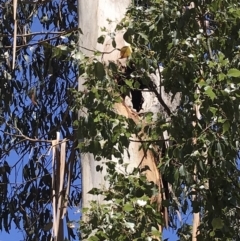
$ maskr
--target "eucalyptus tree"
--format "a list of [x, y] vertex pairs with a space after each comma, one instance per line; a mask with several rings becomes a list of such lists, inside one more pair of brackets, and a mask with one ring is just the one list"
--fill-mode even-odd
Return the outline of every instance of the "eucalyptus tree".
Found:
[[[146, 93], [142, 92], [143, 86], [140, 87], [141, 80], [137, 81], [135, 86], [136, 90], [130, 91], [129, 87], [125, 86], [125, 79], [127, 74], [135, 73], [127, 60], [131, 52], [130, 50], [128, 55], [122, 54], [126, 49], [130, 49], [131, 35], [127, 29], [117, 24], [126, 21], [125, 13], [132, 2], [128, 0], [119, 2], [115, 2], [111, 1], [100, 1], [97, 5], [92, 1], [83, 1], [79, 3], [79, 27], [83, 33], [80, 37], [79, 48], [85, 54], [81, 56], [80, 63], [80, 68], [79, 89], [80, 95], [76, 92], [77, 107], [80, 108], [80, 116], [78, 124], [80, 132], [81, 141], [79, 145], [82, 153], [81, 157], [82, 169], [83, 208], [89, 207], [91, 200], [97, 201], [98, 204], [102, 204], [104, 196], [98, 195], [96, 196], [92, 195], [99, 188], [109, 189], [112, 183], [106, 180], [107, 174], [112, 167], [116, 173], [121, 172], [126, 176], [136, 168], [142, 168], [148, 165], [148, 170], [144, 170], [148, 180], [156, 184], [158, 188], [158, 192], [153, 195], [153, 199], [157, 201], [159, 209], [162, 206], [162, 195], [160, 190], [163, 189], [162, 178], [157, 167], [159, 152], [148, 149], [148, 143], [143, 149], [141, 143], [146, 137], [148, 133], [141, 133], [141, 124], [146, 121], [145, 114], [154, 111], [154, 119], [161, 112], [169, 111], [175, 109], [177, 101], [173, 102], [170, 95], [166, 95], [164, 91], [160, 90], [146, 89]], [[147, 72], [145, 77], [152, 78], [153, 84], [159, 87], [161, 71], [152, 71], [150, 76]], [[126, 90], [122, 91], [118, 86], [121, 82]], [[159, 98], [166, 110], [163, 109], [158, 101]], [[116, 236], [112, 236], [108, 239], [116, 239]], [[129, 85], [133, 85], [132, 80], [129, 80]], [[88, 222], [86, 218], [84, 214], [84, 220]], [[154, 228], [158, 227], [156, 223]], [[94, 20], [91, 16], [95, 16]], [[116, 231], [113, 235], [117, 235]]]
[[[77, 1], [7, 1], [1, 0], [0, 5], [0, 41], [1, 47], [0, 51], [1, 59], [0, 70], [1, 82], [0, 87], [1, 95], [1, 125], [0, 148], [1, 152], [0, 173], [0, 231], [11, 232], [15, 226], [22, 231], [24, 240], [50, 240], [53, 214], [51, 205], [53, 197], [52, 190], [52, 170], [51, 159], [52, 140], [56, 139], [56, 133], [60, 131], [62, 139], [66, 138], [67, 149], [66, 154], [66, 173], [70, 172], [71, 180], [71, 189], [69, 196], [69, 207], [78, 205], [81, 197], [80, 178], [80, 170], [76, 138], [76, 134], [72, 124], [77, 116], [71, 109], [72, 97], [69, 91], [70, 88], [77, 88], [77, 66], [73, 60], [75, 45], [78, 39], [77, 24]], [[70, 228], [70, 236], [75, 236]]]
[[[24, 232], [25, 240], [51, 240], [52, 215], [50, 204], [57, 196], [68, 199], [70, 207], [80, 202], [80, 185], [73, 187], [80, 173], [78, 147], [81, 152], [83, 196], [83, 206], [90, 208], [85, 214], [80, 231], [84, 238], [95, 240], [152, 240], [161, 238], [162, 227], [169, 225], [176, 228], [175, 218], [189, 211], [193, 213], [193, 226], [186, 223], [178, 227], [179, 240], [227, 240], [238, 239], [239, 172], [237, 166], [239, 119], [239, 49], [238, 30], [240, 11], [237, 1], [196, 1], [189, 4], [183, 1], [144, 0], [140, 1], [82, 1], [71, 1], [49, 1], [33, 2], [1, 1], [1, 28], [1, 155], [0, 228], [10, 231], [12, 221]], [[59, 195], [53, 194], [52, 178], [56, 176], [50, 164], [56, 158], [67, 160], [65, 176], [62, 180], [71, 180], [72, 194], [65, 196], [68, 191], [62, 190]], [[63, 159], [59, 156], [49, 157], [50, 150], [58, 151], [56, 147], [66, 141], [67, 148]], [[124, 59], [121, 50], [124, 46], [133, 50]], [[61, 140], [56, 132], [60, 132], [65, 139]], [[80, 112], [79, 117], [73, 109]], [[69, 228], [72, 238], [74, 233]]]
[[[193, 225], [186, 224], [180, 225], [178, 232], [180, 240], [230, 240], [239, 238], [238, 222], [239, 186], [239, 173], [237, 161], [239, 145], [239, 80], [240, 74], [238, 63], [239, 55], [238, 44], [239, 3], [234, 1], [196, 1], [189, 3], [182, 1], [162, 1], [138, 1], [138, 6], [132, 5], [127, 11], [125, 18], [117, 25], [114, 33], [108, 33], [110, 38], [99, 37], [98, 41], [106, 48], [96, 51], [100, 58], [83, 56], [80, 68], [86, 81], [84, 92], [76, 94], [80, 101], [80, 110], [84, 105], [88, 109], [87, 117], [80, 117], [79, 124], [82, 136], [87, 138], [81, 145], [82, 150], [93, 153], [97, 160], [112, 159], [112, 155], [124, 164], [123, 152], [129, 148], [133, 134], [141, 138], [137, 140], [141, 143], [142, 150], [154, 153], [159, 170], [168, 184], [165, 188], [167, 199], [160, 203], [169, 211], [167, 223], [174, 226], [176, 214], [186, 214], [188, 209], [193, 215]], [[93, 239], [136, 240], [143, 240], [153, 234], [148, 230], [155, 227], [146, 210], [141, 212], [146, 213], [145, 219], [133, 219], [139, 209], [138, 201], [131, 191], [135, 191], [131, 176], [126, 180], [115, 170], [116, 165], [108, 160], [110, 189], [92, 189], [91, 194], [102, 194], [106, 200], [112, 200], [113, 204], [109, 205], [103, 204], [102, 209], [94, 201], [89, 211], [87, 222], [83, 222], [82, 232]], [[119, 53], [123, 45], [118, 46], [118, 31], [124, 31], [123, 39], [131, 45], [133, 52], [125, 64], [107, 55]], [[144, 105], [144, 96], [150, 99], [152, 95], [144, 95], [148, 91], [154, 96], [152, 104], [157, 102], [159, 115], [151, 108], [144, 112], [145, 105], [136, 108], [133, 102], [136, 92], [140, 93], [140, 103]], [[140, 122], [129, 120], [134, 118], [124, 118], [115, 106], [122, 102], [131, 109], [130, 113], [140, 118]], [[178, 108], [172, 108], [171, 101], [167, 104], [161, 95], [163, 89], [173, 100], [178, 94]], [[157, 74], [161, 81], [157, 83], [152, 76]], [[139, 228], [142, 222], [147, 223], [146, 229]], [[96, 169], [102, 171], [101, 166], [97, 164]], [[129, 105], [127, 96], [132, 98]]]

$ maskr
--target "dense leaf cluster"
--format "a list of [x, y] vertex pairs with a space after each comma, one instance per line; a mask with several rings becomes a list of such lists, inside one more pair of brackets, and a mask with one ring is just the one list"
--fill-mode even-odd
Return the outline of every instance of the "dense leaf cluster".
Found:
[[[26, 233], [26, 240], [50, 240], [51, 235], [46, 225], [51, 222], [52, 216], [48, 205], [51, 201], [51, 160], [48, 156], [48, 143], [32, 141], [36, 138], [44, 140], [54, 139], [57, 131], [61, 131], [62, 137], [69, 139], [67, 157], [75, 159], [72, 183], [79, 177], [80, 168], [77, 164], [76, 139], [81, 138], [80, 151], [93, 153], [96, 160], [116, 158], [122, 163], [122, 153], [128, 148], [131, 135], [142, 133], [147, 140], [141, 144], [144, 151], [150, 149], [156, 154], [159, 170], [172, 187], [172, 191], [167, 201], [162, 204], [168, 208], [170, 215], [170, 225], [175, 226], [176, 211], [184, 214], [188, 211], [201, 214], [198, 240], [239, 240], [239, 173], [237, 160], [239, 147], [239, 111], [240, 101], [239, 82], [240, 78], [239, 63], [239, 29], [240, 7], [238, 1], [197, 1], [190, 3], [184, 1], [138, 0], [128, 10], [126, 16], [117, 27], [117, 30], [125, 29], [124, 39], [131, 44], [133, 52], [124, 71], [117, 63], [103, 64], [98, 57], [103, 54], [96, 52], [94, 57], [88, 58], [76, 50], [76, 37], [77, 13], [75, 1], [47, 1], [39, 3], [19, 2], [17, 10], [18, 28], [16, 70], [12, 70], [13, 15], [12, 4], [8, 1], [0, 1], [1, 26], [0, 31], [0, 91], [1, 125], [0, 148], [1, 159], [0, 172], [0, 229], [10, 230], [12, 221]], [[143, 177], [127, 176], [116, 173], [110, 165], [108, 180], [112, 189], [105, 191], [92, 189], [92, 194], [102, 194], [113, 201], [110, 206], [93, 203], [89, 217], [91, 222], [82, 225], [85, 235], [91, 235], [92, 228], [96, 231], [94, 240], [132, 240], [137, 238], [141, 240], [152, 235], [160, 235], [155, 229], [162, 222], [149, 200], [151, 194]], [[156, 95], [164, 110], [154, 120], [152, 112], [141, 114], [140, 124], [117, 114], [113, 104], [121, 102], [126, 95], [141, 92], [143, 88]], [[174, 96], [181, 92], [179, 108], [173, 112], [163, 103], [156, 90], [162, 87]], [[180, 241], [191, 237], [189, 224], [179, 225], [178, 233]], [[76, 92], [78, 74], [86, 80], [86, 91], [81, 93]], [[74, 189], [69, 197], [70, 205], [79, 203], [80, 190]], [[87, 120], [84, 115], [78, 119], [72, 108], [88, 111]], [[161, 79], [161, 86], [156, 86], [149, 75], [157, 73]], [[168, 132], [171, 145], [167, 148], [161, 137], [164, 131]], [[31, 34], [32, 29], [41, 30], [36, 35]], [[200, 116], [196, 111], [199, 105]], [[99, 42], [103, 42], [104, 38], [99, 38]], [[115, 211], [109, 214], [109, 208]], [[116, 44], [113, 36], [113, 47]], [[142, 110], [139, 104], [137, 111]]]
[[[240, 78], [239, 63], [239, 30], [240, 7], [238, 1], [196, 1], [189, 3], [182, 1], [168, 1], [152, 0], [139, 3], [129, 8], [126, 16], [118, 26], [116, 30], [125, 29], [124, 39], [131, 44], [133, 49], [132, 55], [128, 62], [128, 66], [131, 70], [131, 74], [123, 74], [113, 62], [106, 67], [96, 58], [89, 64], [82, 63], [80, 68], [87, 80], [86, 88], [90, 91], [83, 94], [83, 105], [88, 108], [89, 120], [80, 119], [79, 123], [83, 136], [89, 137], [83, 146], [97, 156], [99, 160], [103, 157], [109, 158], [108, 150], [115, 150], [110, 153], [121, 160], [122, 149], [129, 147], [128, 139], [132, 133], [136, 134], [142, 127], [131, 124], [121, 116], [114, 114], [113, 103], [133, 90], [139, 89], [141, 84], [154, 94], [154, 85], [149, 76], [159, 70], [163, 65], [162, 78], [162, 85], [166, 92], [171, 92], [174, 96], [181, 92], [179, 108], [174, 113], [165, 108], [165, 114], [161, 114], [157, 121], [149, 121], [149, 115], [143, 116], [144, 130], [149, 139], [149, 143], [143, 143], [143, 148], [152, 148], [153, 141], [162, 151], [163, 145], [159, 138], [164, 131], [168, 131], [172, 145], [164, 150], [159, 160], [159, 169], [172, 187], [176, 196], [171, 195], [167, 206], [174, 219], [176, 210], [184, 214], [188, 211], [201, 214], [201, 223], [199, 227], [198, 240], [226, 240], [239, 239], [239, 230], [238, 226], [239, 214], [239, 170], [238, 166], [239, 134], [240, 127], [239, 116], [240, 97], [239, 82]], [[179, 227], [178, 233], [181, 240], [189, 234], [190, 228], [188, 224]], [[123, 86], [118, 85], [119, 78], [125, 82]], [[115, 148], [117, 142], [121, 149]], [[115, 46], [115, 41], [113, 36], [113, 46]], [[199, 106], [200, 115], [197, 110]]]
[[[71, 105], [73, 101], [68, 89], [77, 88], [77, 67], [71, 56], [63, 45], [73, 50], [77, 40], [77, 12], [76, 1], [32, 1], [18, 1], [17, 8], [17, 27], [16, 68], [12, 70], [13, 52], [13, 34], [14, 30], [13, 13], [13, 2], [1, 0], [0, 5], [0, 79], [0, 105], [1, 113], [0, 160], [0, 230], [10, 231], [14, 224], [23, 231], [26, 240], [51, 240], [51, 229], [44, 226], [52, 222], [51, 202], [52, 198], [52, 183], [51, 179], [52, 171], [50, 151], [51, 143], [44, 141], [54, 139], [58, 130], [61, 134], [61, 138], [67, 138], [67, 161], [73, 160], [72, 185], [80, 178], [80, 173], [78, 153], [76, 149], [76, 135], [72, 127], [73, 120], [77, 118], [76, 113], [72, 112]], [[80, 185], [71, 188], [69, 199], [70, 206], [77, 205], [80, 201]], [[42, 140], [38, 143], [37, 139]]]
[[115, 169], [117, 164], [113, 162], [108, 162], [109, 174], [105, 179], [111, 183], [107, 191], [95, 188], [88, 193], [95, 195], [102, 195], [105, 197], [106, 203], [101, 205], [96, 201], [92, 201], [90, 208], [85, 208], [84, 213], [87, 217], [88, 222], [81, 222], [81, 237], [85, 239], [94, 241], [95, 240], [137, 240], [141, 241], [146, 240], [159, 240], [155, 238], [162, 236], [158, 229], [158, 225], [162, 223], [162, 218], [159, 212], [157, 212], [157, 206], [151, 203], [151, 197], [157, 193], [157, 187], [147, 181], [145, 175], [139, 173], [139, 170], [134, 170], [132, 174], [122, 173], [116, 173]]

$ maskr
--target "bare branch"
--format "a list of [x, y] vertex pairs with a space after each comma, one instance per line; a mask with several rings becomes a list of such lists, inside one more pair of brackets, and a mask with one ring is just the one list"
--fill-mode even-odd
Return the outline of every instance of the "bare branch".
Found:
[[29, 1], [25, 0], [27, 1], [20, 1], [20, 3], [27, 4], [44, 4], [49, 2], [53, 0], [47, 0], [33, 1]]
[[132, 142], [146, 143], [150, 143], [163, 142], [167, 142], [171, 140], [169, 139], [155, 140], [138, 140], [128, 139]]
[[[17, 34], [17, 37], [25, 37], [29, 36], [44, 35], [51, 34], [55, 34], [59, 35], [66, 34], [66, 31], [61, 31], [59, 32], [36, 32], [25, 34]], [[0, 37], [13, 37], [13, 35], [11, 34], [0, 34]], [[70, 29], [73, 31], [75, 30]]]
[[[49, 140], [39, 139], [36, 138], [36, 139], [31, 138], [23, 134], [19, 128], [13, 126], [8, 124], [7, 122], [6, 125], [7, 125], [13, 129], [17, 132], [21, 133], [19, 134], [14, 134], [6, 132], [5, 132], [1, 130], [1, 132], [7, 135], [16, 137], [21, 138], [22, 138], [27, 141], [34, 142], [40, 142], [51, 143], [51, 145], [53, 140]], [[65, 138], [66, 139], [64, 139], [58, 143], [61, 143], [69, 141], [69, 140]]]
[[[56, 36], [43, 40], [41, 40], [35, 43], [32, 43], [21, 45], [16, 46], [16, 48], [28, 47], [43, 43], [47, 42], [51, 40], [53, 40], [67, 34], [72, 32], [75, 31], [79, 30], [79, 28], [72, 28], [72, 29], [62, 32], [61, 32]], [[4, 48], [12, 48], [12, 46], [4, 46]]]

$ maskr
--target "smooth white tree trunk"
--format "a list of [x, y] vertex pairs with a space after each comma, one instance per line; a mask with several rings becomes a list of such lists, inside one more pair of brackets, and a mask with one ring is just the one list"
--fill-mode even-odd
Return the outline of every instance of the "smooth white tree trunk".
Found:
[[[113, 49], [110, 37], [105, 40], [104, 44], [97, 44], [97, 38], [103, 34], [100, 28], [104, 28], [110, 33], [114, 32], [116, 26], [124, 16], [128, 7], [132, 1], [130, 0], [79, 0], [79, 26], [83, 33], [80, 38], [80, 46], [85, 54], [90, 56], [94, 53], [85, 49], [98, 50], [102, 52], [109, 52]], [[96, 172], [96, 166], [100, 164], [99, 162], [95, 161], [93, 155], [89, 153], [81, 155], [82, 177], [82, 207], [88, 207], [89, 202], [92, 200], [97, 200], [101, 203], [103, 201], [101, 196], [94, 196], [87, 193], [95, 187], [107, 188], [107, 184], [104, 179], [106, 172], [104, 168], [102, 172]], [[129, 163], [128, 169], [129, 173], [134, 167], [144, 166], [148, 166], [150, 170], [146, 171], [146, 175], [149, 181], [152, 181], [159, 186], [159, 194], [157, 198], [160, 206], [161, 202], [162, 196], [160, 190], [162, 187], [161, 177], [156, 165], [157, 161], [151, 152], [145, 153], [138, 148], [142, 145], [138, 142], [132, 141], [127, 151], [130, 153], [130, 158], [127, 153], [123, 153], [124, 164]], [[160, 104], [155, 94], [143, 92], [142, 97], [143, 95], [144, 100], [141, 113], [151, 111], [155, 113], [164, 113], [164, 109]], [[123, 103], [119, 103], [115, 105], [115, 111], [119, 114], [132, 119], [137, 123], [138, 123], [140, 119], [139, 114], [132, 109], [132, 104], [123, 99]], [[151, 76], [152, 79], [158, 87], [158, 93], [162, 92], [162, 97], [168, 107], [172, 110], [176, 108], [178, 101], [172, 102], [170, 96], [165, 94], [163, 88], [160, 88], [160, 82], [159, 73]], [[103, 60], [106, 64], [109, 60], [114, 61], [119, 61], [119, 51], [114, 51], [110, 54], [105, 54]], [[122, 32], [116, 34], [116, 39], [117, 48], [121, 48], [125, 45]], [[79, 78], [79, 92], [84, 90], [83, 84], [84, 80], [85, 79]], [[134, 135], [130, 138], [139, 141]], [[117, 169], [121, 171], [121, 167], [119, 165]], [[102, 163], [106, 161], [108, 160], [103, 160]]]
[[[103, 51], [105, 47], [101, 44], [97, 44], [97, 38], [102, 35], [101, 28], [105, 27], [109, 33], [114, 32], [117, 23], [123, 18], [128, 6], [131, 4], [131, 0], [123, 0], [119, 1], [113, 0], [78, 0], [79, 26], [83, 33], [80, 38], [80, 47], [84, 47], [81, 50], [86, 54], [90, 56], [92, 55], [92, 51], [87, 51], [85, 48], [92, 50], [96, 50]], [[94, 187], [108, 187], [103, 177], [106, 175], [106, 171], [104, 168], [102, 172], [96, 172], [96, 166], [102, 163], [100, 163], [95, 161], [93, 156], [91, 153], [81, 154], [82, 182], [82, 207], [87, 207], [91, 200], [98, 200], [101, 204], [102, 200], [101, 196], [94, 196], [87, 193]], [[85, 79], [79, 78], [79, 91], [81, 91], [85, 88], [82, 85]], [[107, 21], [111, 20], [112, 22]]]

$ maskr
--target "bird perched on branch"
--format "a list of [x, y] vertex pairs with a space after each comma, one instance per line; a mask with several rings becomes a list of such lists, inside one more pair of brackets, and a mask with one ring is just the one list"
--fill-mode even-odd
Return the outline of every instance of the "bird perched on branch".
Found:
[[132, 53], [132, 49], [130, 45], [126, 45], [128, 46], [125, 46], [120, 49], [119, 48], [120, 54], [120, 59], [127, 58], [129, 58], [130, 57]]

